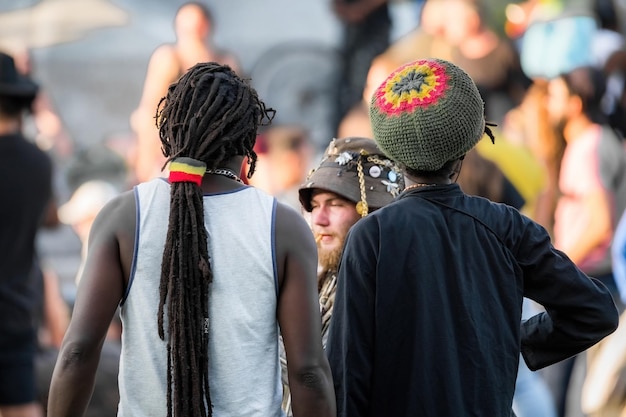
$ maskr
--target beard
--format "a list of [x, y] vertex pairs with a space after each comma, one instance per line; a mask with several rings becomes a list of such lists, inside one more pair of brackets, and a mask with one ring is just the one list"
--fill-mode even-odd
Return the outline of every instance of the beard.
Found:
[[322, 248], [320, 242], [317, 243], [318, 249], [318, 261], [320, 266], [324, 272], [331, 271], [335, 272], [337, 271], [343, 248], [345, 237], [339, 238], [339, 245], [333, 249], [328, 249]]

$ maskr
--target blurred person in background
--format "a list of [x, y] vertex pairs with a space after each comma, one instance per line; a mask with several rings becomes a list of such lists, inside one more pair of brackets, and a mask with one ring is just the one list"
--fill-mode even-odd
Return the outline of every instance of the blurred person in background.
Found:
[[601, 109], [601, 102], [605, 89], [604, 77], [599, 70], [589, 67], [575, 69], [550, 81], [549, 87], [548, 108], [551, 122], [565, 138], [566, 146], [562, 161], [559, 182], [561, 194], [555, 215], [555, 245], [564, 252], [586, 273], [603, 281], [616, 294], [616, 287], [612, 275], [610, 248], [614, 232], [620, 217], [626, 206], [626, 155], [621, 139], [610, 127]]
[[167, 93], [167, 88], [192, 66], [199, 62], [216, 62], [230, 66], [236, 72], [240, 71], [238, 60], [231, 52], [221, 50], [214, 45], [213, 34], [215, 24], [211, 12], [204, 3], [192, 1], [185, 3], [179, 7], [174, 20], [174, 28], [177, 41], [159, 46], [150, 57], [145, 78], [143, 90], [137, 109], [132, 113], [130, 123], [132, 129], [135, 133], [137, 142], [136, 159], [132, 165], [137, 182], [145, 181], [161, 175], [166, 161], [161, 152], [155, 118], [155, 110], [159, 101]]
[[[76, 277], [76, 284], [78, 284], [82, 275], [87, 254], [88, 240], [91, 227], [97, 215], [103, 207], [107, 203], [119, 194], [119, 190], [111, 183], [104, 180], [92, 179], [81, 184], [73, 193], [69, 201], [59, 207], [59, 219], [64, 223], [72, 227], [81, 242], [81, 261]], [[119, 312], [117, 312], [110, 324], [103, 344], [96, 373], [93, 393], [84, 417], [115, 417], [117, 413], [117, 407], [119, 402], [118, 377], [119, 360], [121, 352], [121, 337], [122, 327]], [[60, 344], [42, 350], [38, 357], [37, 366], [39, 401], [45, 406], [48, 400], [48, 393], [55, 363], [58, 356]]]
[[385, 51], [390, 43], [392, 24], [388, 0], [331, 0], [333, 11], [342, 23], [343, 28], [342, 39], [340, 45], [340, 66], [336, 89], [336, 126], [341, 120], [352, 107], [360, 101], [366, 80], [368, 68], [375, 57]]
[[103, 180], [94, 180], [84, 181], [73, 193], [69, 201], [59, 207], [59, 217], [60, 221], [72, 227], [81, 242], [81, 262], [77, 272], [75, 281], [77, 285], [82, 274], [87, 253], [88, 239], [92, 224], [98, 214], [105, 204], [119, 194], [119, 191], [113, 184]]
[[485, 101], [487, 119], [500, 125], [506, 112], [520, 103], [531, 82], [522, 70], [518, 52], [510, 40], [500, 35], [486, 20], [486, 7], [483, 0], [427, 0], [423, 7], [420, 26], [391, 45], [383, 54], [396, 66], [421, 58], [440, 58], [454, 63], [465, 70], [474, 80]]
[[[619, 326], [615, 333], [607, 338], [596, 350], [593, 360], [587, 370], [582, 389], [581, 401], [582, 409], [587, 417], [626, 417], [626, 312], [622, 312]], [[626, 305], [626, 211], [621, 216], [615, 232], [611, 249], [612, 253], [612, 259], [613, 273], [619, 296], [619, 301], [622, 305]]]
[[52, 187], [53, 166], [48, 155], [25, 137], [22, 132], [24, 114], [30, 110], [39, 88], [32, 80], [19, 74], [12, 57], [0, 52], [0, 160], [0, 193], [5, 200], [0, 209], [0, 316], [5, 318], [0, 325], [0, 414], [4, 417], [39, 417], [43, 415], [41, 408], [37, 401], [34, 363], [37, 346], [37, 323], [43, 301], [43, 276], [38, 263], [35, 245], [36, 232], [44, 225], [56, 224], [57, 218], [49, 213], [56, 213]]
[[[564, 138], [566, 143], [559, 175], [559, 196], [554, 219], [554, 244], [579, 266], [585, 273], [598, 279], [608, 286], [621, 312], [623, 307], [617, 294], [617, 288], [613, 277], [611, 259], [611, 244], [618, 221], [626, 206], [626, 154], [621, 139], [608, 124], [607, 119], [601, 108], [601, 102], [605, 89], [605, 80], [601, 70], [589, 66], [574, 69], [549, 81], [547, 108], [551, 123]], [[568, 405], [567, 390], [571, 390], [571, 376], [575, 362], [574, 358], [546, 371], [561, 413], [566, 416]], [[590, 350], [587, 355], [588, 367], [593, 365], [595, 350]]]
[[513, 145], [529, 151], [533, 158], [539, 165], [544, 174], [542, 191], [536, 196], [534, 208], [526, 213], [545, 228], [553, 237], [554, 214], [559, 196], [558, 184], [562, 157], [565, 147], [565, 142], [560, 134], [550, 122], [546, 105], [548, 98], [548, 81], [544, 79], [536, 79], [526, 93], [521, 103], [506, 114], [502, 127], [505, 138]]
[[[301, 125], [273, 125], [266, 128], [258, 135], [255, 145], [255, 151], [258, 157], [254, 175], [247, 179], [247, 183], [260, 189], [277, 198], [277, 200], [299, 210], [298, 187], [303, 183], [310, 168], [314, 150], [307, 131]], [[244, 162], [242, 176], [247, 177], [250, 165]]]
[[[44, 90], [40, 88], [34, 101], [32, 107], [32, 116], [35, 132], [33, 133], [36, 143], [42, 150], [49, 151], [61, 160], [66, 160], [71, 157], [74, 149], [73, 141], [53, 103], [52, 97]], [[34, 73], [32, 52], [30, 48], [24, 47], [16, 50], [12, 55], [18, 70], [23, 76], [32, 77]]]
[[438, 52], [432, 57], [442, 57], [457, 65], [469, 74], [476, 84], [485, 102], [485, 110], [487, 119], [498, 124], [502, 123], [505, 113], [520, 103], [527, 89], [531, 83], [529, 78], [523, 73], [517, 50], [509, 39], [502, 36], [487, 23], [486, 16], [486, 6], [484, 0], [431, 0], [444, 2], [443, 8], [445, 12], [443, 38], [450, 46], [448, 50], [449, 57], [442, 56], [447, 52]]
[[625, 86], [626, 72], [626, 51], [625, 34], [620, 31], [621, 27], [616, 5], [613, 0], [594, 0], [594, 9], [599, 25], [592, 42], [592, 52], [594, 59], [594, 66], [602, 71], [606, 78], [606, 92], [602, 100], [602, 110], [608, 117], [608, 123], [619, 132], [623, 138], [626, 134], [626, 90]]

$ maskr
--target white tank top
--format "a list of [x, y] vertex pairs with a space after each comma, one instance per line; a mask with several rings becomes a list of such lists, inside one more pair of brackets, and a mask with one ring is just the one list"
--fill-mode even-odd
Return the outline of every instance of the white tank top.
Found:
[[[210, 389], [214, 417], [255, 416], [263, 417], [284, 415], [281, 410], [282, 391], [278, 353], [278, 329], [276, 314], [278, 291], [274, 239], [275, 199], [254, 187], [246, 187], [233, 192], [204, 195], [204, 212], [213, 282], [210, 287], [209, 366]], [[136, 244], [129, 287], [121, 306], [123, 329], [119, 378], [120, 398], [118, 417], [155, 417], [167, 415], [167, 361], [166, 342], [158, 338], [157, 319], [162, 256], [168, 225], [170, 197], [170, 185], [161, 178], [135, 186], [137, 214]]]

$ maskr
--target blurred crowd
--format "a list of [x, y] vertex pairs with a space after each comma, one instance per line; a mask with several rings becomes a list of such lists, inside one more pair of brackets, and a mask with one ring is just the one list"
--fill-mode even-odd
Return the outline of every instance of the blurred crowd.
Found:
[[[467, 155], [458, 181], [463, 191], [513, 206], [548, 229], [554, 243], [588, 275], [599, 279], [611, 289], [621, 314], [626, 303], [626, 150], [626, 3], [621, 0], [532, 0], [510, 3], [503, 0], [458, 0], [394, 1], [412, 4], [414, 28], [394, 38], [393, 1], [379, 0], [333, 1], [328, 1], [343, 29], [337, 56], [335, 84], [319, 88], [334, 91], [332, 129], [336, 138], [372, 136], [368, 109], [372, 92], [399, 65], [422, 58], [443, 58], [463, 68], [475, 81], [485, 102], [487, 121], [494, 123], [495, 144], [486, 137]], [[245, 75], [236, 50], [226, 51], [214, 43], [213, 17], [207, 4], [200, 2], [185, 3], [174, 17], [175, 41], [156, 46], [147, 65], [142, 95], [134, 112], [128, 115], [132, 131], [121, 137], [110, 137], [91, 149], [79, 151], [60, 115], [64, 103], [52, 103], [41, 84], [21, 127], [24, 135], [51, 158], [52, 172], [63, 173], [62, 183], [71, 191], [71, 197], [61, 202], [54, 178], [45, 210], [49, 221], [39, 223], [41, 230], [68, 227], [76, 238], [76, 259], [83, 259], [90, 228], [99, 210], [114, 196], [156, 176], [167, 176], [167, 162], [162, 153], [155, 122], [156, 110], [171, 83], [197, 62], [218, 61]], [[586, 353], [533, 373], [521, 362], [513, 408], [518, 417], [626, 416], [626, 338], [623, 319], [617, 332]], [[276, 123], [259, 131], [254, 149], [258, 157], [255, 173], [250, 176], [243, 164], [240, 175], [249, 185], [260, 188], [307, 216], [298, 199], [298, 190], [326, 147], [310, 139], [316, 134], [302, 122]], [[36, 384], [42, 414], [57, 352], [71, 316], [73, 297], [44, 253], [33, 254], [34, 287], [32, 309], [38, 333]], [[89, 416], [114, 416], [117, 408], [117, 372], [121, 324], [115, 321], [107, 338]], [[8, 52], [22, 77], [33, 77], [28, 49]], [[529, 301], [524, 306], [526, 316], [540, 308]], [[41, 414], [9, 414], [0, 403], [0, 416]], [[7, 201], [13, 201], [5, 186], [0, 185]], [[0, 71], [0, 96], [8, 92], [2, 90], [4, 73]], [[76, 264], [76, 285], [82, 271]]]

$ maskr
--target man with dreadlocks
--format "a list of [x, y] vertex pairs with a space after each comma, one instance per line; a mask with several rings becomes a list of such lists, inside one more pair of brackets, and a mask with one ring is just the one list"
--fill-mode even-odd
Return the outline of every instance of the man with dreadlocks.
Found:
[[314, 238], [301, 215], [256, 188], [243, 185], [237, 174], [245, 157], [249, 158], [253, 174], [256, 156], [253, 150], [258, 125], [272, 116], [254, 90], [228, 67], [211, 62], [196, 65], [168, 89], [156, 115], [164, 153], [170, 162], [169, 179], [159, 178], [141, 184], [105, 205], [93, 225], [83, 276], [80, 281], [74, 313], [55, 368], [49, 396], [48, 415], [52, 417], [81, 415], [89, 399], [100, 349], [110, 321], [119, 302], [123, 327], [120, 369], [120, 400], [118, 416], [228, 417], [237, 416], [281, 416], [282, 391], [278, 355], [279, 326], [284, 340], [295, 416], [335, 416], [335, 405], [329, 368], [322, 349], [319, 307], [315, 283], [316, 259]]
[[[337, 266], [347, 232], [359, 219], [389, 203], [402, 191], [404, 182], [399, 168], [380, 151], [371, 138], [348, 137], [339, 139], [333, 139], [328, 146], [318, 167], [310, 172], [305, 183], [299, 188], [299, 199], [302, 206], [310, 215], [310, 223], [318, 249], [318, 285], [320, 305], [322, 316], [322, 341], [325, 346], [335, 297], [335, 290], [337, 282]], [[289, 412], [291, 399], [285, 395], [284, 407]], [[286, 363], [282, 357], [284, 371]]]
[[[407, 186], [396, 200], [356, 223], [348, 233], [338, 270], [336, 298], [328, 337], [327, 352], [333, 373], [339, 416], [510, 416], [520, 352], [530, 369], [536, 370], [583, 351], [616, 329], [619, 314], [605, 285], [585, 275], [565, 254], [555, 249], [546, 230], [510, 206], [464, 194], [454, 182], [459, 173], [464, 155], [486, 134], [495, 140], [484, 118], [484, 103], [474, 82], [462, 69], [444, 60], [426, 59], [405, 64], [392, 72], [371, 97], [370, 114], [374, 138], [380, 149], [401, 166]], [[524, 296], [546, 307], [544, 311], [522, 322], [521, 315]]]

